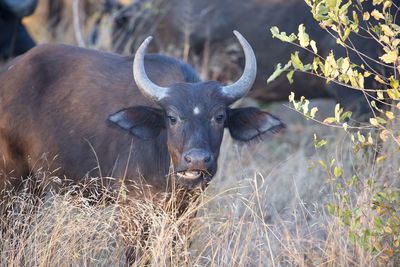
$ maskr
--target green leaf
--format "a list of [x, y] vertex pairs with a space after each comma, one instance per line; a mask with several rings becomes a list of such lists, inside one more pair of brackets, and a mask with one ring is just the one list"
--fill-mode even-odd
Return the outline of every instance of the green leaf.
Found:
[[365, 141], [365, 136], [364, 135], [360, 133], [360, 131], [357, 132], [358, 141], [361, 143], [365, 143], [366, 139]]
[[332, 9], [336, 7], [337, 1], [335, 0], [326, 0], [327, 6]]
[[293, 80], [294, 70], [292, 70], [288, 72], [287, 75], [286, 75], [289, 82], [291, 85], [293, 82]]
[[340, 178], [338, 177], [342, 176], [342, 169], [340, 167], [336, 166], [335, 166], [334, 170], [334, 174], [336, 178]]
[[310, 112], [310, 116], [311, 118], [315, 118], [316, 113], [318, 110], [318, 108], [317, 107], [313, 107]]
[[290, 62], [287, 64], [282, 68], [282, 65], [280, 63], [277, 65], [275, 70], [270, 76], [267, 80], [267, 84], [268, 84], [273, 81], [277, 78], [292, 65], [291, 64]]
[[330, 203], [327, 205], [328, 214], [329, 213], [331, 215], [335, 215], [336, 213], [336, 206], [334, 204]]
[[317, 19], [315, 20], [321, 21], [321, 20], [325, 21], [329, 19], [328, 12], [329, 12], [329, 8], [323, 3], [325, 2], [320, 2], [316, 7], [316, 12], [315, 10], [314, 17]]
[[342, 16], [347, 14], [348, 10], [352, 3], [352, 1], [351, 0], [347, 2], [347, 3], [340, 7], [339, 11], [339, 15], [343, 15]]
[[316, 148], [320, 148], [326, 145], [327, 143], [327, 141], [325, 140], [319, 140], [319, 141], [314, 144], [314, 145]]
[[352, 113], [351, 111], [347, 111], [343, 113], [340, 117], [340, 121], [343, 121], [348, 118], [351, 118], [352, 114]]
[[303, 70], [304, 70], [304, 66], [300, 59], [298, 54], [300, 53], [297, 50], [296, 52], [291, 54], [291, 61], [293, 65], [296, 69]]
[[351, 29], [350, 28], [346, 28], [344, 33], [342, 37], [341, 38], [341, 39], [344, 43], [346, 39], [347, 39], [351, 32]]
[[318, 139], [315, 133], [314, 135], [314, 140], [313, 138], [314, 147], [316, 148], [320, 148], [326, 145], [327, 143], [327, 141], [323, 139], [319, 140]]
[[318, 160], [318, 162], [321, 166], [323, 169], [327, 171], [328, 169], [328, 167], [327, 166], [323, 160]]
[[292, 33], [290, 36], [287, 36], [286, 32], [280, 32], [278, 27], [274, 26], [270, 28], [270, 30], [272, 34], [273, 38], [276, 38], [284, 42], [288, 42], [291, 43], [297, 39], [296, 35]]

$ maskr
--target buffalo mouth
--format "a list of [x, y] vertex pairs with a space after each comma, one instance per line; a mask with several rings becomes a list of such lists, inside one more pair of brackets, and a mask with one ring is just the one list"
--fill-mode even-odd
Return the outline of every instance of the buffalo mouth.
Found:
[[177, 172], [177, 176], [180, 178], [191, 180], [197, 179], [201, 177], [203, 174], [203, 172], [198, 170], [194, 170], [192, 171], [183, 171]]
[[199, 186], [203, 187], [204, 186], [208, 185], [208, 184], [211, 180], [213, 176], [213, 175], [203, 170], [185, 170], [183, 171], [179, 171], [175, 173], [177, 179], [179, 184], [186, 187], [191, 188], [193, 188]]

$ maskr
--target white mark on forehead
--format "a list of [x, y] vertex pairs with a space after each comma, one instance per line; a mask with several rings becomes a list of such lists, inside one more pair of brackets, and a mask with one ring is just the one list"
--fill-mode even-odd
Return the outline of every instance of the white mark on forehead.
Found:
[[198, 115], [200, 112], [200, 108], [196, 106], [195, 106], [193, 110], [193, 114], [196, 115]]

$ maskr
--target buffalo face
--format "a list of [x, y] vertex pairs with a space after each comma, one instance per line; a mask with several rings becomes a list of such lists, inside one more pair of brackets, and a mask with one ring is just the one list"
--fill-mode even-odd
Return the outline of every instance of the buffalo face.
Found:
[[207, 185], [217, 171], [217, 164], [224, 128], [228, 128], [232, 137], [240, 141], [248, 141], [277, 131], [284, 127], [281, 121], [268, 113], [255, 108], [230, 109], [229, 105], [244, 96], [250, 89], [255, 79], [256, 65], [254, 54], [249, 44], [239, 33], [235, 32], [244, 50], [246, 58], [246, 64], [243, 74], [240, 79], [231, 85], [226, 86], [214, 81], [195, 83], [178, 83], [165, 89], [151, 82], [144, 69], [143, 57], [147, 46], [151, 39], [147, 38], [136, 53], [133, 68], [134, 76], [137, 86], [146, 97], [157, 103], [160, 109], [145, 107], [134, 107], [122, 110], [110, 116], [109, 120], [142, 139], [156, 138], [163, 129], [167, 132], [167, 141], [168, 151], [173, 164], [174, 177], [179, 184], [187, 188], [192, 188], [199, 185]]
[[173, 164], [174, 176], [178, 184], [187, 188], [207, 185], [217, 171], [217, 162], [222, 139], [225, 128], [228, 128], [231, 135], [235, 140], [245, 142], [277, 132], [284, 127], [280, 120], [268, 113], [254, 107], [231, 109], [225, 98], [220, 92], [221, 84], [217, 82], [205, 82], [194, 84], [182, 83], [171, 86], [170, 95], [159, 102], [160, 109], [145, 107], [133, 107], [122, 110], [110, 116], [109, 119], [138, 138], [146, 140], [157, 137], [161, 131], [166, 131], [168, 151]]
[[221, 92], [222, 84], [212, 81], [195, 84], [177, 84], [173, 86], [169, 96], [159, 102], [163, 109], [165, 116], [165, 126], [167, 133], [167, 145], [174, 169], [174, 173], [179, 184], [191, 187], [198, 185], [205, 185], [210, 181], [217, 171], [217, 162], [224, 131], [224, 128], [228, 128], [232, 136], [238, 141], [248, 141], [258, 137], [281, 129], [283, 125], [279, 120], [267, 113], [255, 108], [235, 109], [229, 109], [229, 103]]

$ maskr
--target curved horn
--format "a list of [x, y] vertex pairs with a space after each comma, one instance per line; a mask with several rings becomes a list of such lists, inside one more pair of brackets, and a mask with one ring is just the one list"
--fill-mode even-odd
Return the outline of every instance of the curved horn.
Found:
[[153, 37], [150, 36], [145, 39], [136, 52], [133, 63], [133, 75], [136, 83], [139, 89], [143, 95], [156, 102], [157, 102], [164, 98], [168, 93], [168, 89], [157, 85], [150, 80], [146, 73], [144, 65], [144, 58], [148, 45]]
[[256, 58], [254, 52], [252, 48], [245, 38], [237, 31], [233, 31], [233, 32], [239, 41], [243, 49], [245, 56], [245, 67], [242, 76], [234, 83], [230, 85], [222, 87], [222, 94], [228, 98], [232, 103], [237, 100], [246, 95], [251, 88], [256, 78], [257, 66]]

